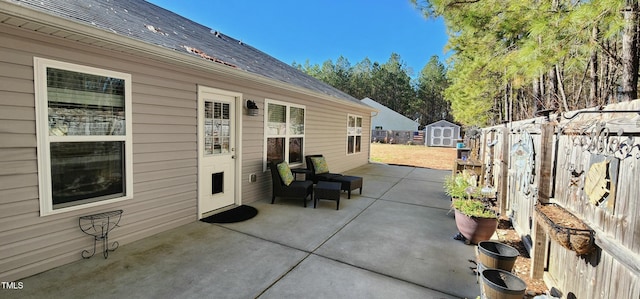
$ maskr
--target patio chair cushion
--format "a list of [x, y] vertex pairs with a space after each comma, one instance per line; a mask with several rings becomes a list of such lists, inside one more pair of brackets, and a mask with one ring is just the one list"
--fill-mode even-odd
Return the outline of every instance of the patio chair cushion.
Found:
[[313, 166], [315, 170], [315, 174], [329, 173], [329, 169], [328, 166], [324, 157], [311, 157], [311, 160], [313, 164]]
[[291, 184], [294, 180], [294, 178], [291, 170], [289, 166], [286, 162], [283, 162], [276, 165], [277, 169], [280, 176], [284, 184], [287, 186], [291, 185]]

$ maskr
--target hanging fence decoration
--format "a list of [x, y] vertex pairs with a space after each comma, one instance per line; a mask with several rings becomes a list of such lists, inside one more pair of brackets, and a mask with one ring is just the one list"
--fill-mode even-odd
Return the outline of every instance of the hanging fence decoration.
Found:
[[[620, 122], [634, 124], [634, 122], [628, 119], [621, 120], [619, 119], [606, 121], [594, 119], [586, 122], [576, 123], [570, 122], [565, 125], [561, 132], [566, 135], [572, 135], [573, 142], [574, 146], [578, 146], [591, 153], [624, 159], [631, 158], [640, 159], [640, 143], [636, 143], [633, 135], [625, 132], [620, 126]], [[639, 110], [598, 110], [594, 111], [579, 111], [570, 116], [563, 115], [565, 119], [571, 120], [581, 114], [593, 113], [597, 114], [612, 113], [640, 114]], [[620, 127], [612, 133], [611, 127]]]
[[511, 155], [513, 160], [513, 164], [515, 168], [517, 185], [518, 190], [525, 195], [529, 195], [532, 193], [536, 194], [538, 192], [534, 192], [532, 185], [534, 181], [535, 161], [535, 151], [532, 138], [528, 131], [524, 130], [519, 141], [514, 144], [511, 149]]
[[600, 155], [592, 155], [590, 166], [585, 176], [584, 191], [589, 203], [609, 211], [613, 211], [615, 206], [616, 196], [616, 189], [619, 166], [619, 159], [612, 157], [608, 157]]
[[[569, 188], [576, 191], [578, 198], [582, 197], [587, 203], [601, 208], [610, 212], [614, 211], [616, 199], [616, 187], [620, 161], [626, 159], [640, 159], [640, 144], [635, 141], [633, 133], [626, 133], [620, 124], [628, 121], [613, 120], [605, 121], [601, 119], [592, 119], [594, 120], [577, 123], [568, 122], [560, 132], [570, 137], [570, 146], [566, 151], [565, 169], [571, 172]], [[592, 111], [592, 113], [611, 112], [627, 112], [638, 113], [638, 111]], [[572, 115], [566, 119], [572, 119], [577, 115]], [[578, 161], [580, 156], [584, 157], [582, 161]], [[586, 155], [579, 154], [584, 152]]]

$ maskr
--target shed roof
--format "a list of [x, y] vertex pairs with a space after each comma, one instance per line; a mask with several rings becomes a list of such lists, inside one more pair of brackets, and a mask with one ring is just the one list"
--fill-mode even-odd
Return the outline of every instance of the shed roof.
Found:
[[[199, 57], [204, 63], [221, 65], [231, 69], [239, 70], [325, 95], [354, 104], [362, 105], [359, 100], [321, 81], [316, 79], [285, 63], [243, 42], [143, 0], [112, 0], [108, 1], [92, 0], [0, 0], [0, 2], [10, 3], [86, 26], [97, 28], [104, 31], [173, 51], [185, 55]], [[99, 37], [114, 39], [107, 34]], [[9, 10], [2, 8], [3, 14]], [[21, 16], [28, 18], [28, 13]]]
[[460, 126], [456, 124], [443, 119], [432, 123], [426, 126], [427, 127], [460, 127]]

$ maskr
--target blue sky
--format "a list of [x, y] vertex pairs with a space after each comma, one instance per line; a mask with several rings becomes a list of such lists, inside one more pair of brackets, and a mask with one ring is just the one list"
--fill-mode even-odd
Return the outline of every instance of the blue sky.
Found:
[[250, 0], [239, 1], [219, 0], [147, 0], [150, 2], [251, 45], [288, 64], [294, 62], [304, 64], [308, 59], [311, 64], [321, 64], [330, 58], [334, 63], [341, 54], [353, 65], [367, 57], [373, 62], [385, 63], [393, 52], [399, 54], [405, 65], [413, 70], [413, 76], [417, 76], [432, 55], [437, 55], [444, 63], [445, 57], [444, 47], [447, 40], [446, 29], [442, 20], [427, 20], [412, 5], [408, 0], [275, 0], [270, 1]]

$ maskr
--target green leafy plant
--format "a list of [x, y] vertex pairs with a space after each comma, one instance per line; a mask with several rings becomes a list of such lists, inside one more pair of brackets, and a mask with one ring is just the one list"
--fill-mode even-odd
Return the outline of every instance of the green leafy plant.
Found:
[[449, 196], [453, 198], [452, 207], [464, 214], [470, 217], [487, 218], [497, 218], [496, 212], [487, 205], [483, 200], [482, 189], [476, 186], [476, 176], [472, 173], [465, 171], [445, 178], [444, 186], [445, 193]]
[[476, 185], [476, 178], [468, 172], [457, 173], [457, 174], [446, 177], [443, 187], [444, 187], [445, 194], [453, 198], [458, 198], [462, 199], [469, 198], [478, 198], [482, 196], [481, 191]]
[[473, 199], [457, 199], [453, 201], [452, 205], [455, 209], [464, 214], [470, 217], [485, 218], [497, 218], [496, 212], [492, 209], [487, 207], [481, 200]]

